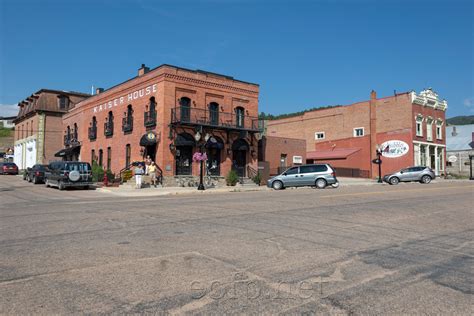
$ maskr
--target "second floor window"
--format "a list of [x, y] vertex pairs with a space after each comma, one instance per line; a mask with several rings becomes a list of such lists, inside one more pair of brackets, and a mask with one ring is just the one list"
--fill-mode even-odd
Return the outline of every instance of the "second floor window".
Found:
[[64, 96], [60, 96], [59, 99], [59, 107], [61, 110], [65, 110], [67, 109], [69, 105], [69, 101], [68, 97]]
[[209, 106], [209, 114], [210, 124], [214, 125], [218, 125], [219, 123], [219, 104], [215, 102], [211, 102]]
[[244, 125], [245, 111], [243, 107], [238, 107], [235, 109], [236, 119], [236, 127], [244, 127]]
[[426, 130], [426, 138], [428, 141], [432, 141], [432, 127], [433, 123], [432, 119], [428, 119], [427, 121]]
[[181, 121], [185, 121], [185, 122], [190, 120], [191, 102], [191, 100], [190, 99], [186, 97], [182, 97], [180, 100], [181, 116]]
[[108, 114], [106, 121], [104, 125], [104, 132], [105, 136], [112, 136], [113, 134], [113, 114], [111, 110]]
[[124, 132], [131, 132], [133, 129], [133, 110], [132, 105], [129, 105], [127, 106], [127, 110], [124, 114], [123, 122], [122, 123], [122, 128]]
[[353, 132], [353, 136], [356, 137], [360, 137], [364, 136], [364, 128], [362, 127], [358, 128], [354, 128]]

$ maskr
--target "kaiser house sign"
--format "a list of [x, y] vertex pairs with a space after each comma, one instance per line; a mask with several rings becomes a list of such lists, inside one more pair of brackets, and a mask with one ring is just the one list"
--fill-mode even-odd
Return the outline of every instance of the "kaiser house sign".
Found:
[[157, 84], [153, 84], [146, 87], [142, 89], [137, 90], [120, 97], [94, 107], [93, 109], [93, 113], [101, 112], [103, 110], [111, 109], [114, 107], [116, 107], [140, 98], [156, 93], [157, 89]]
[[382, 155], [385, 157], [390, 158], [395, 158], [403, 156], [409, 152], [409, 145], [403, 141], [399, 140], [391, 140], [383, 143], [381, 146]]

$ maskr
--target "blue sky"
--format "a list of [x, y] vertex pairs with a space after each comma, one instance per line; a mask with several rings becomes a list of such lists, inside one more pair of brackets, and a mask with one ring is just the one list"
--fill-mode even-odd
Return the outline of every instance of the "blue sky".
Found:
[[310, 107], [352, 103], [368, 99], [371, 90], [375, 89], [380, 97], [392, 95], [394, 90], [400, 92], [431, 87], [449, 102], [448, 116], [474, 114], [474, 1], [452, 0], [448, 1], [368, 0], [285, 1], [215, 0], [199, 1], [93, 0], [75, 1], [0, 0], [0, 116], [10, 114], [14, 104], [41, 88], [90, 92], [92, 85], [106, 88], [131, 78], [142, 63], [152, 67], [165, 63], [195, 69], [201, 69], [233, 76], [238, 79], [260, 84], [260, 111], [276, 114], [302, 110]]

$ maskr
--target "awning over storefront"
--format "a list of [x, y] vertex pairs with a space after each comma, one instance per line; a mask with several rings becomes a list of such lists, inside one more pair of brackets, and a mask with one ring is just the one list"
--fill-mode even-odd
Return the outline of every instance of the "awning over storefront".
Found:
[[309, 159], [319, 160], [336, 159], [345, 159], [351, 155], [361, 150], [361, 148], [340, 148], [342, 149], [326, 150], [319, 150], [315, 151], [307, 152], [306, 158]]
[[243, 139], [239, 139], [235, 141], [234, 141], [232, 145], [232, 150], [243, 151], [247, 151], [249, 150], [249, 146], [247, 142]]
[[147, 133], [141, 137], [140, 142], [140, 146], [149, 146], [154, 145], [158, 142], [156, 134], [153, 132], [149, 132]]
[[57, 157], [62, 157], [69, 156], [76, 153], [79, 153], [80, 149], [81, 146], [79, 144], [78, 146], [74, 146], [62, 149], [56, 153], [55, 154], [54, 156]]
[[176, 138], [175, 142], [175, 146], [195, 146], [195, 142], [194, 137], [187, 133], [180, 133]]
[[210, 137], [208, 141], [206, 143], [206, 148], [224, 149], [224, 144], [222, 140], [218, 137], [213, 137], [215, 136], [211, 137]]

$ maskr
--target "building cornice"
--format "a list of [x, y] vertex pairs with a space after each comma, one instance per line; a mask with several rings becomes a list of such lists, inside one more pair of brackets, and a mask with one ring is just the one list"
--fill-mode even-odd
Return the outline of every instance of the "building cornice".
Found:
[[412, 103], [444, 111], [446, 111], [447, 107], [447, 101], [443, 99], [443, 100], [440, 99], [437, 93], [436, 93], [430, 88], [422, 91], [418, 94], [414, 91], [413, 90], [410, 94]]

